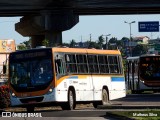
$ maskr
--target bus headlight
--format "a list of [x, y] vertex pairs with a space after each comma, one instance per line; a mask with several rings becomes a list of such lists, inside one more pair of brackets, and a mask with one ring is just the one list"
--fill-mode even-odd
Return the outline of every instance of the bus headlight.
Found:
[[15, 97], [15, 93], [10, 94], [14, 97]]
[[54, 90], [51, 88], [50, 87], [49, 92], [52, 92]]
[[10, 93], [10, 94], [12, 97], [16, 97], [15, 92], [14, 94], [11, 90]]
[[48, 94], [49, 94], [53, 92], [53, 88], [51, 87], [48, 91], [47, 95]]

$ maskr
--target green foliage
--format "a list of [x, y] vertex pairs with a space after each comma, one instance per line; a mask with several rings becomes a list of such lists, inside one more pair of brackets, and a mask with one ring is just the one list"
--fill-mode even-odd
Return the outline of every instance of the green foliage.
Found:
[[100, 45], [93, 41], [88, 41], [89, 45], [88, 48], [93, 48], [100, 49], [102, 47]]
[[101, 35], [100, 37], [99, 35], [98, 42], [97, 44], [99, 44], [95, 46], [101, 49], [102, 49], [103, 44], [105, 41], [103, 37], [103, 35]]
[[42, 45], [48, 47], [49, 47], [49, 40], [45, 39], [42, 41]]
[[10, 102], [9, 89], [7, 85], [2, 85], [4, 86], [0, 86], [0, 108], [6, 108], [10, 106]]
[[31, 46], [31, 39], [27, 40], [29, 41], [24, 41], [23, 44], [28, 48], [32, 47]]
[[18, 45], [17, 48], [19, 50], [24, 50], [32, 48], [31, 47], [31, 39], [27, 41], [25, 41], [23, 42]]
[[69, 47], [71, 45], [68, 43], [62, 43], [62, 47], [63, 46]]
[[20, 43], [21, 44], [17, 46], [17, 49], [20, 50], [26, 50], [27, 48], [24, 44]]
[[72, 39], [70, 43], [70, 47], [75, 47], [76, 43], [74, 39]]
[[[112, 37], [112, 38], [108, 40], [108, 43], [107, 48], [110, 49], [116, 49], [118, 48], [121, 52], [123, 58], [126, 58], [127, 56], [126, 48], [125, 43], [130, 40], [128, 39], [130, 38], [124, 37], [120, 40], [116, 40], [118, 39], [116, 37]], [[102, 36], [104, 35], [100, 35], [97, 40], [93, 40], [90, 38], [91, 39], [85, 42], [84, 40], [84, 46], [82, 46], [88, 48], [103, 49], [101, 48], [105, 49], [106, 48], [106, 44], [105, 41], [107, 39]], [[142, 45], [138, 45], [132, 49], [132, 56], [139, 56], [137, 55], [145, 54], [147, 50], [147, 46]], [[18, 46], [16, 47], [20, 50], [25, 50], [30, 48], [31, 46], [31, 39], [27, 40], [29, 41], [25, 41]], [[72, 48], [76, 47], [80, 47], [77, 45], [79, 44], [75, 42], [77, 41], [73, 39], [69, 42], [71, 43], [62, 43], [62, 45], [56, 44], [55, 47], [60, 46], [72, 47]], [[42, 45], [43, 45], [47, 47], [49, 46], [49, 40], [46, 39], [42, 41]]]
[[109, 40], [109, 43], [117, 43], [117, 38], [113, 37]]
[[146, 54], [147, 48], [143, 45], [138, 45], [132, 49], [132, 55], [135, 56], [139, 56], [143, 54]]
[[117, 111], [107, 112], [108, 115], [121, 119], [125, 119], [125, 120], [129, 119], [142, 120], [159, 120], [160, 118], [160, 111], [159, 110], [155, 110], [149, 109], [147, 111], [147, 109], [143, 111]]

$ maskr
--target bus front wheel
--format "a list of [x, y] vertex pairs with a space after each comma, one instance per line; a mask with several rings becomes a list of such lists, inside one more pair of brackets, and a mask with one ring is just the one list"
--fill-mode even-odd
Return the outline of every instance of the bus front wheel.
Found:
[[74, 90], [69, 90], [68, 93], [68, 102], [61, 105], [61, 108], [64, 110], [71, 110], [75, 109], [76, 105], [75, 100], [75, 95], [73, 91]]

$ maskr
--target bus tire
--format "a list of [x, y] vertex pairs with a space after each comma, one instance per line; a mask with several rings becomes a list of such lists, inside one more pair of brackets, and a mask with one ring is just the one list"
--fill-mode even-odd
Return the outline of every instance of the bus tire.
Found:
[[97, 101], [93, 102], [93, 107], [96, 108], [99, 106], [97, 105], [107, 105], [109, 103], [109, 99], [107, 90], [103, 88], [102, 93], [102, 100], [101, 101]]
[[102, 105], [107, 105], [109, 103], [109, 99], [107, 90], [105, 89], [103, 89], [102, 92]]
[[68, 102], [61, 105], [61, 108], [64, 110], [71, 110], [75, 109], [76, 105], [75, 99], [75, 95], [72, 89], [71, 91], [69, 88], [68, 95]]
[[31, 106], [26, 108], [28, 114], [29, 113], [33, 113], [34, 112], [34, 108], [35, 107]]
[[69, 90], [68, 95], [68, 102], [69, 110], [71, 110], [75, 109], [76, 104], [75, 103], [75, 95], [73, 91], [71, 90]]

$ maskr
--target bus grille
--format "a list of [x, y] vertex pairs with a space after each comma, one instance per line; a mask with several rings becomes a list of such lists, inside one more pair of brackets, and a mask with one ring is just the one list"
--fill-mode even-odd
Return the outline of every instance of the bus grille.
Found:
[[42, 101], [44, 97], [35, 97], [33, 98], [27, 98], [21, 99], [19, 100], [23, 103], [28, 103], [41, 102]]

